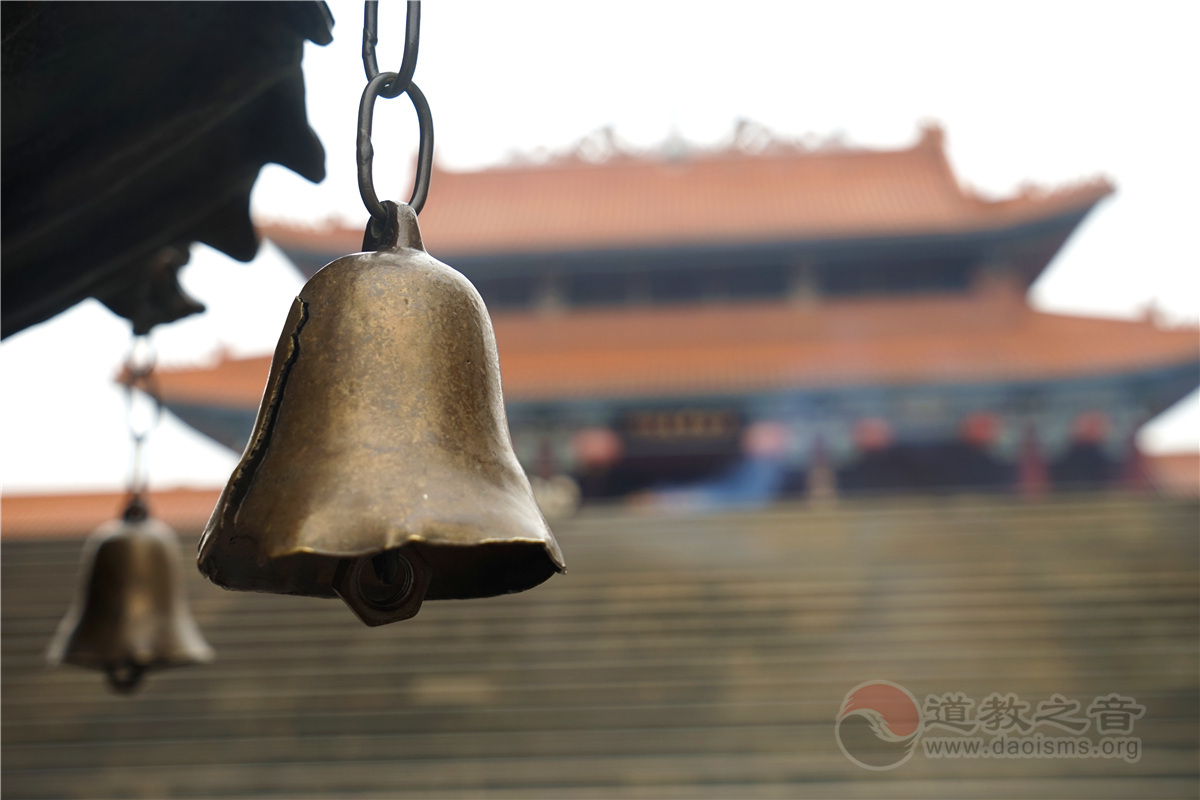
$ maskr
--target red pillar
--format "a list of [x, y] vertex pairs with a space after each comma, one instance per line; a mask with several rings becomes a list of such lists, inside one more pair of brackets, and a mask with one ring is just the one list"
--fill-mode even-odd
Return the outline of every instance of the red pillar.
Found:
[[1040, 448], [1035, 425], [1031, 422], [1027, 427], [1021, 447], [1018, 466], [1017, 487], [1020, 494], [1027, 498], [1038, 498], [1044, 496], [1051, 487], [1050, 476]]
[[1120, 485], [1124, 488], [1136, 491], [1146, 491], [1152, 488], [1152, 482], [1145, 454], [1140, 449], [1137, 442], [1137, 427], [1135, 427], [1129, 436], [1125, 459], [1120, 479]]
[[813, 447], [813, 453], [807, 475], [807, 495], [810, 502], [817, 505], [834, 502], [837, 496], [836, 473], [832, 467], [822, 437], [817, 435]]

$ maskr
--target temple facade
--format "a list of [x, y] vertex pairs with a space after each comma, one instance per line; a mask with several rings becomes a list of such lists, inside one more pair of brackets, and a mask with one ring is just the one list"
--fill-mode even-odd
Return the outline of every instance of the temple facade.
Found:
[[[964, 189], [947, 162], [941, 129], [928, 126], [913, 146], [895, 151], [800, 145], [761, 139], [706, 153], [576, 155], [473, 172], [436, 171], [420, 223], [428, 251], [472, 279], [493, 315], [511, 432], [519, 457], [533, 476], [573, 476], [587, 498], [648, 493], [714, 503], [761, 502], [788, 495], [867, 491], [1021, 490], [1034, 493], [1057, 487], [1138, 485], [1145, 479], [1134, 437], [1141, 426], [1200, 385], [1200, 339], [1195, 328], [1165, 329], [1150, 321], [1120, 321], [1043, 313], [1030, 308], [1026, 293], [1083, 219], [1114, 189], [1103, 180], [993, 200]], [[245, 446], [270, 364], [265, 357], [222, 360], [212, 368], [161, 372], [158, 378], [164, 403], [185, 422], [237, 451]], [[361, 245], [361, 228], [261, 226], [306, 275]]]

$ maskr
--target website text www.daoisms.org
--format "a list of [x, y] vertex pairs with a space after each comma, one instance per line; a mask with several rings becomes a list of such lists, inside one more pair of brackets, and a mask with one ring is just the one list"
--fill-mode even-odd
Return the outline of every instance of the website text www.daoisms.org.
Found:
[[920, 743], [923, 754], [928, 758], [941, 759], [970, 758], [1120, 758], [1130, 763], [1140, 760], [1142, 752], [1142, 739], [1135, 737], [1106, 737], [1096, 740], [1086, 737], [1048, 737], [1039, 733], [1031, 737], [998, 736], [990, 740], [980, 737], [937, 737], [923, 738]]

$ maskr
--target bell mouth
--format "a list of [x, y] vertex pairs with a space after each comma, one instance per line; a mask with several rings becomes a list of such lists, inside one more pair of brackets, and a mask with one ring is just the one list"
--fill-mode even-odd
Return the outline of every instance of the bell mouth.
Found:
[[424, 541], [419, 545], [421, 554], [433, 571], [433, 579], [426, 599], [469, 599], [491, 597], [526, 591], [565, 571], [556, 544], [536, 541], [497, 541], [474, 545], [442, 544]]
[[[295, 550], [277, 555], [260, 554], [248, 536], [222, 543], [223, 551], [219, 557], [212, 552], [201, 552], [198, 564], [200, 571], [210, 580], [225, 589], [264, 592], [326, 598], [344, 597], [337, 587], [350, 569], [381, 554], [397, 551], [414, 566], [414, 581], [419, 581], [423, 572], [427, 573], [428, 585], [422, 596], [427, 600], [483, 598], [526, 591], [565, 571], [556, 544], [542, 540], [447, 543], [414, 538], [391, 548], [360, 553], [322, 553], [309, 550]], [[368, 585], [364, 589], [376, 598], [371, 603], [389, 605], [388, 591]], [[368, 574], [363, 580], [374, 583]], [[385, 583], [386, 573], [379, 580]]]

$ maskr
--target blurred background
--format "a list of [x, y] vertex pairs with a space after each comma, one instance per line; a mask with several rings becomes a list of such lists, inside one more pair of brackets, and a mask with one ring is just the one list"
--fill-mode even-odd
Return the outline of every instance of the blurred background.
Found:
[[[471, 278], [493, 315], [513, 443], [566, 555], [569, 573], [519, 597], [428, 605], [417, 619], [373, 631], [360, 627], [339, 603], [221, 592], [185, 568], [195, 617], [219, 655], [215, 665], [154, 675], [136, 697], [114, 697], [91, 672], [43, 669], [42, 651], [72, 597], [82, 536], [119, 511], [131, 459], [123, 391], [115, 381], [129, 346], [129, 323], [91, 299], [3, 343], [3, 792], [10, 797], [185, 796], [1196, 796], [1200, 451], [1200, 274], [1195, 236], [1198, 121], [1187, 102], [1198, 71], [1193, 4], [1160, 4], [1137, 14], [1109, 4], [660, 3], [627, 6], [427, 4], [416, 76], [433, 109], [438, 144], [429, 200], [420, 220], [427, 250]], [[153, 331], [165, 415], [147, 447], [153, 511], [179, 530], [187, 556], [250, 433], [285, 312], [307, 277], [334, 258], [360, 249], [366, 214], [357, 195], [353, 139], [361, 87], [361, 4], [332, 2], [334, 42], [302, 52], [308, 121], [325, 147], [326, 179], [317, 184], [270, 163], [255, 182], [250, 207], [263, 244], [249, 265], [197, 243], [179, 279], [209, 310]], [[1083, 702], [1115, 692], [1144, 704], [1141, 760], [930, 760], [919, 754], [892, 772], [863, 771], [840, 752], [833, 727], [846, 692], [867, 680], [894, 680], [915, 695], [1014, 693], [1034, 705], [1058, 692]], [[410, 104], [377, 103], [375, 177], [380, 196], [408, 197], [417, 136]], [[381, 8], [380, 63], [400, 61], [403, 5]]]

